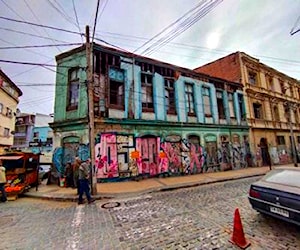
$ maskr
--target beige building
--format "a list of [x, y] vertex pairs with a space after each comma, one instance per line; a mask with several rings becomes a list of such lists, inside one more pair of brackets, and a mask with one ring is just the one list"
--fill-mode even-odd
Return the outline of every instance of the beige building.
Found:
[[[227, 80], [242, 83], [244, 87], [244, 94], [247, 113], [247, 120], [250, 127], [249, 138], [252, 152], [256, 152], [254, 158], [257, 165], [268, 165], [268, 152], [270, 156], [273, 164], [283, 164], [292, 162], [296, 163], [298, 156], [300, 141], [299, 109], [300, 105], [300, 86], [299, 81], [280, 72], [262, 63], [257, 59], [250, 56], [242, 52], [236, 52], [210, 63], [195, 69], [195, 71], [208, 74], [212, 76], [223, 78]], [[294, 137], [294, 142], [290, 139]], [[295, 145], [294, 151], [292, 145]]]
[[18, 102], [19, 104], [19, 98], [22, 94], [22, 92], [9, 78], [0, 68], [0, 154], [13, 145], [14, 136], [13, 136], [15, 128], [15, 118]]

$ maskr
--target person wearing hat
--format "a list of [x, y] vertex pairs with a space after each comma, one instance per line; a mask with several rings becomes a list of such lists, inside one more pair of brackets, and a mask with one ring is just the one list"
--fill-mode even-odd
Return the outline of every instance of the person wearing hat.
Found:
[[6, 170], [4, 166], [2, 164], [2, 160], [0, 160], [0, 190], [2, 194], [1, 198], [1, 202], [6, 202], [7, 200], [6, 192], [5, 192], [6, 176], [5, 172]]
[[89, 181], [90, 175], [90, 167], [91, 161], [90, 159], [86, 159], [88, 160], [82, 162], [79, 168], [79, 193], [78, 204], [84, 204], [83, 199], [83, 194], [85, 193], [86, 196], [89, 204], [95, 201], [91, 196], [90, 193]]

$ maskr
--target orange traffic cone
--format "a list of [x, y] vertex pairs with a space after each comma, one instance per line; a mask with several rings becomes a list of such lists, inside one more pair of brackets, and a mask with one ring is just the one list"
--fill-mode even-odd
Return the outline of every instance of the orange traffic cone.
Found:
[[238, 246], [243, 249], [246, 249], [251, 243], [246, 240], [245, 237], [241, 220], [240, 215], [238, 208], [236, 208], [235, 211], [234, 218], [234, 222], [233, 233], [231, 238], [229, 241], [234, 244]]

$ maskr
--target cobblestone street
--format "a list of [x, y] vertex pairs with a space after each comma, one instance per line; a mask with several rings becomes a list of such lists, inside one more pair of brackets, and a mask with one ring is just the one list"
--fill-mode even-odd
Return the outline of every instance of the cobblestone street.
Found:
[[247, 198], [249, 185], [258, 178], [249, 178], [240, 180], [172, 191], [162, 192], [115, 200], [98, 201], [91, 205], [79, 205], [69, 202], [48, 201], [28, 198], [23, 198], [0, 205], [0, 249], [238, 249], [229, 242], [233, 227], [233, 217], [235, 208], [239, 208], [246, 238], [252, 243], [248, 249], [300, 249], [300, 228], [295, 226], [266, 216], [262, 216], [251, 208]]

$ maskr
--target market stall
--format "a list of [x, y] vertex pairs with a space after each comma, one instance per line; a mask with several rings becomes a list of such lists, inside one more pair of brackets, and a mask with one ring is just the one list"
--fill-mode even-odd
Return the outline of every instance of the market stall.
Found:
[[12, 196], [16, 197], [24, 192], [29, 188], [33, 186], [38, 186], [38, 175], [39, 155], [31, 153], [17, 152], [13, 153], [8, 153], [4, 155], [0, 155], [0, 158], [4, 167], [6, 168], [6, 175], [7, 183], [5, 187], [6, 192], [8, 197]]

